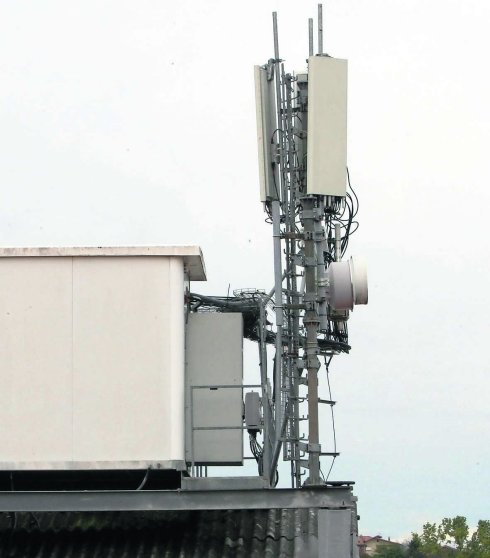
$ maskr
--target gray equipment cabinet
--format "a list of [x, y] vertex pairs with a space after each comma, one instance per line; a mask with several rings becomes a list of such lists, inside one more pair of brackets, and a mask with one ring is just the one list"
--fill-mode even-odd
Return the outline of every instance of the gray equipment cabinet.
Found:
[[204, 312], [189, 314], [186, 331], [186, 459], [188, 463], [200, 465], [239, 465], [243, 463], [243, 388], [243, 319], [241, 313], [224, 313]]

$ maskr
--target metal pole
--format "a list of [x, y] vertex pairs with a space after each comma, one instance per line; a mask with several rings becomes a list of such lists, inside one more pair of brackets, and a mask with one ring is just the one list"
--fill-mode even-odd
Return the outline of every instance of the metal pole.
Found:
[[[296, 146], [297, 172], [293, 173], [295, 177], [294, 190], [294, 203], [293, 210], [296, 210], [298, 200], [306, 186], [307, 121], [307, 81], [303, 79], [296, 82], [297, 89], [295, 99], [296, 108], [294, 126], [294, 145]], [[300, 363], [299, 354], [301, 346], [300, 337], [300, 322], [301, 312], [295, 310], [293, 324], [294, 352], [296, 359], [294, 370], [294, 393], [293, 398], [290, 402], [290, 413], [294, 417], [293, 444], [294, 449], [295, 477], [294, 482], [296, 487], [300, 487], [302, 482], [301, 463], [301, 452], [299, 448], [300, 432], [300, 420], [299, 413], [300, 409], [299, 394], [300, 379], [303, 369]], [[302, 300], [305, 278], [303, 273], [301, 280], [301, 287], [296, 280], [296, 254], [302, 252], [295, 242], [294, 245], [291, 269], [294, 279], [294, 292], [299, 288], [298, 295], [293, 298], [293, 304], [299, 304]], [[313, 47], [313, 22], [311, 28], [311, 41]], [[314, 55], [312, 50], [310, 55]]]
[[279, 58], [278, 34], [277, 17], [277, 12], [273, 12], [272, 17], [273, 15], [273, 27], [274, 47], [274, 51], [275, 61], [277, 62]]
[[276, 354], [275, 361], [274, 384], [276, 443], [279, 437], [281, 426], [281, 394], [282, 372], [282, 352], [283, 318], [282, 291], [282, 270], [281, 247], [280, 222], [280, 202], [275, 200], [272, 204], [273, 238], [274, 261], [275, 293], [276, 329]]
[[[278, 199], [271, 202], [272, 210], [273, 232], [274, 266], [275, 288], [276, 332], [276, 352], [274, 378], [275, 424], [276, 445], [281, 443], [280, 438], [282, 419], [281, 399], [282, 375], [283, 316], [282, 293], [282, 266], [280, 221], [281, 215], [281, 205]], [[280, 81], [281, 71], [279, 53], [277, 18], [277, 13], [273, 12], [274, 55], [275, 59], [275, 79], [277, 110], [277, 127], [280, 131], [284, 131], [282, 111], [281, 85]], [[279, 146], [280, 172], [280, 192], [284, 187], [284, 179], [283, 174], [285, 166], [284, 161], [284, 142], [283, 133], [279, 132], [278, 136]]]
[[263, 470], [262, 474], [270, 485], [271, 442], [270, 437], [271, 433], [269, 428], [271, 424], [269, 413], [270, 409], [269, 402], [269, 396], [267, 376], [267, 349], [265, 336], [266, 318], [264, 302], [260, 302], [260, 338], [259, 351], [262, 391], [262, 403], [264, 420], [263, 433]]
[[320, 55], [323, 54], [323, 25], [322, 4], [318, 4], [318, 52]]
[[[299, 469], [298, 465], [299, 453], [298, 448], [299, 430], [298, 426], [299, 410], [297, 402], [298, 394], [298, 375], [297, 360], [299, 356], [299, 311], [293, 308], [299, 304], [299, 298], [297, 294], [296, 262], [297, 242], [291, 235], [287, 256], [288, 292], [288, 303], [293, 306], [287, 309], [288, 319], [288, 389], [289, 403], [287, 412], [288, 418], [287, 432], [289, 453], [287, 457], [291, 460], [291, 475], [292, 487], [299, 486], [297, 473]], [[288, 152], [289, 166], [289, 201], [287, 209], [287, 223], [288, 231], [292, 236], [295, 232], [296, 196], [298, 185], [298, 175], [294, 167], [297, 163], [297, 150], [295, 138], [295, 126], [293, 106], [293, 78], [288, 74], [286, 79], [287, 123], [289, 154]]]
[[[287, 175], [285, 181], [287, 188], [287, 202], [283, 206], [288, 237], [286, 242], [287, 306], [285, 313], [287, 327], [286, 331], [288, 348], [286, 358], [283, 364], [283, 388], [287, 393], [287, 399], [294, 398], [296, 381], [295, 376], [297, 360], [297, 353], [295, 340], [294, 323], [296, 310], [294, 310], [296, 285], [295, 255], [296, 251], [296, 242], [293, 236], [295, 232], [295, 196], [297, 175], [294, 168], [296, 156], [293, 115], [293, 78], [290, 74], [286, 74], [283, 79], [285, 94], [285, 138], [287, 147], [288, 159]], [[292, 486], [295, 487], [295, 466], [296, 444], [295, 440], [297, 437], [294, 432], [296, 423], [293, 406], [288, 404], [286, 429], [284, 434], [283, 459], [291, 461], [291, 472]]]
[[[281, 444], [277, 443], [275, 447], [273, 452], [271, 465], [270, 474], [271, 479], [273, 479], [275, 470], [277, 466], [281, 448]], [[281, 439], [284, 435], [285, 430], [287, 422], [287, 412], [285, 412], [284, 418], [280, 427], [279, 434], [278, 438]], [[288, 406], [286, 404], [286, 411]]]
[[314, 32], [313, 23], [313, 18], [309, 18], [308, 20], [309, 36], [309, 57], [313, 56], [314, 52], [314, 47], [313, 36]]
[[[291, 140], [293, 136], [292, 123], [292, 115], [291, 74], [283, 75], [283, 85], [285, 104], [285, 135], [288, 157], [288, 173], [285, 177], [285, 195], [283, 199], [283, 209], [286, 232], [290, 234], [294, 231], [292, 221], [295, 212], [291, 212], [293, 192], [292, 184], [294, 173], [291, 173], [291, 162], [294, 156], [293, 142]], [[291, 309], [292, 299], [291, 254], [292, 245], [294, 244], [294, 239], [287, 237], [285, 241], [286, 298], [287, 306], [285, 312], [285, 341], [287, 338], [287, 351], [286, 360], [283, 364], [283, 390], [287, 393], [286, 398], [289, 398], [291, 393], [292, 371], [291, 363], [292, 347], [292, 313]], [[291, 445], [289, 441], [291, 430], [291, 423], [289, 415], [283, 408], [287, 422], [283, 446], [283, 459], [286, 460], [291, 457]]]
[[303, 199], [303, 218], [305, 239], [304, 243], [305, 265], [305, 290], [304, 299], [306, 309], [303, 322], [306, 330], [306, 367], [308, 374], [307, 386], [308, 390], [308, 459], [309, 477], [306, 484], [320, 484], [320, 467], [319, 460], [320, 448], [319, 441], [318, 392], [318, 371], [320, 364], [318, 357], [319, 350], [318, 345], [318, 336], [319, 319], [317, 311], [317, 283], [316, 278], [317, 262], [314, 237], [315, 233], [315, 199], [312, 195]]

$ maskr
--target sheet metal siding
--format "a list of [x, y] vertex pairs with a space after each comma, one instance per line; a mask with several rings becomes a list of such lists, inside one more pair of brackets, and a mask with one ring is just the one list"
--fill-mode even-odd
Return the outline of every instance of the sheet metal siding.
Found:
[[[241, 463], [243, 459], [243, 429], [218, 430], [195, 430], [192, 436], [192, 427], [238, 427], [242, 426], [243, 401], [242, 397], [243, 373], [243, 319], [241, 313], [204, 313], [190, 313], [187, 327], [186, 352], [187, 410], [186, 433], [186, 458], [188, 462], [205, 463]], [[192, 386], [214, 385], [235, 385], [238, 388], [192, 389]]]
[[184, 558], [309, 558], [306, 549], [311, 542], [315, 543], [317, 536], [317, 509], [297, 510], [244, 510], [134, 513], [72, 513], [0, 514], [0, 557], [72, 558], [93, 557]]
[[2, 333], [0, 379], [2, 386], [0, 393], [0, 469], [50, 469], [61, 463], [75, 469], [79, 463], [88, 464], [89, 468], [112, 468], [113, 463], [184, 461], [184, 263], [182, 257], [86, 257], [0, 257], [0, 329]]

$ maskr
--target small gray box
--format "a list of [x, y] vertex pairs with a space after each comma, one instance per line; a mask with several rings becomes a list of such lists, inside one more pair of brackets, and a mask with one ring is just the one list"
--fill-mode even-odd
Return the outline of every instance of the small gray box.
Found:
[[187, 325], [186, 336], [186, 460], [190, 463], [213, 465], [241, 465], [243, 461], [243, 323], [242, 313], [204, 313], [190, 313]]
[[245, 394], [245, 425], [249, 431], [258, 431], [262, 429], [261, 405], [260, 396], [258, 392], [253, 391]]

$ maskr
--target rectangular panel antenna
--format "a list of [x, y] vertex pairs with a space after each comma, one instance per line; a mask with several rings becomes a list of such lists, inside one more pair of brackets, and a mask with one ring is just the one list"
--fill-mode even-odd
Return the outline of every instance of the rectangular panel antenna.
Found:
[[308, 93], [308, 134], [307, 157], [307, 194], [345, 196], [346, 192], [347, 140], [347, 61], [324, 56], [314, 56], [309, 58]]
[[256, 108], [258, 153], [259, 167], [260, 193], [262, 202], [279, 198], [279, 179], [277, 173], [277, 166], [274, 159], [275, 144], [278, 142], [275, 140], [276, 120], [276, 112], [274, 80], [268, 80], [268, 70], [260, 66], [255, 66], [255, 86]]

